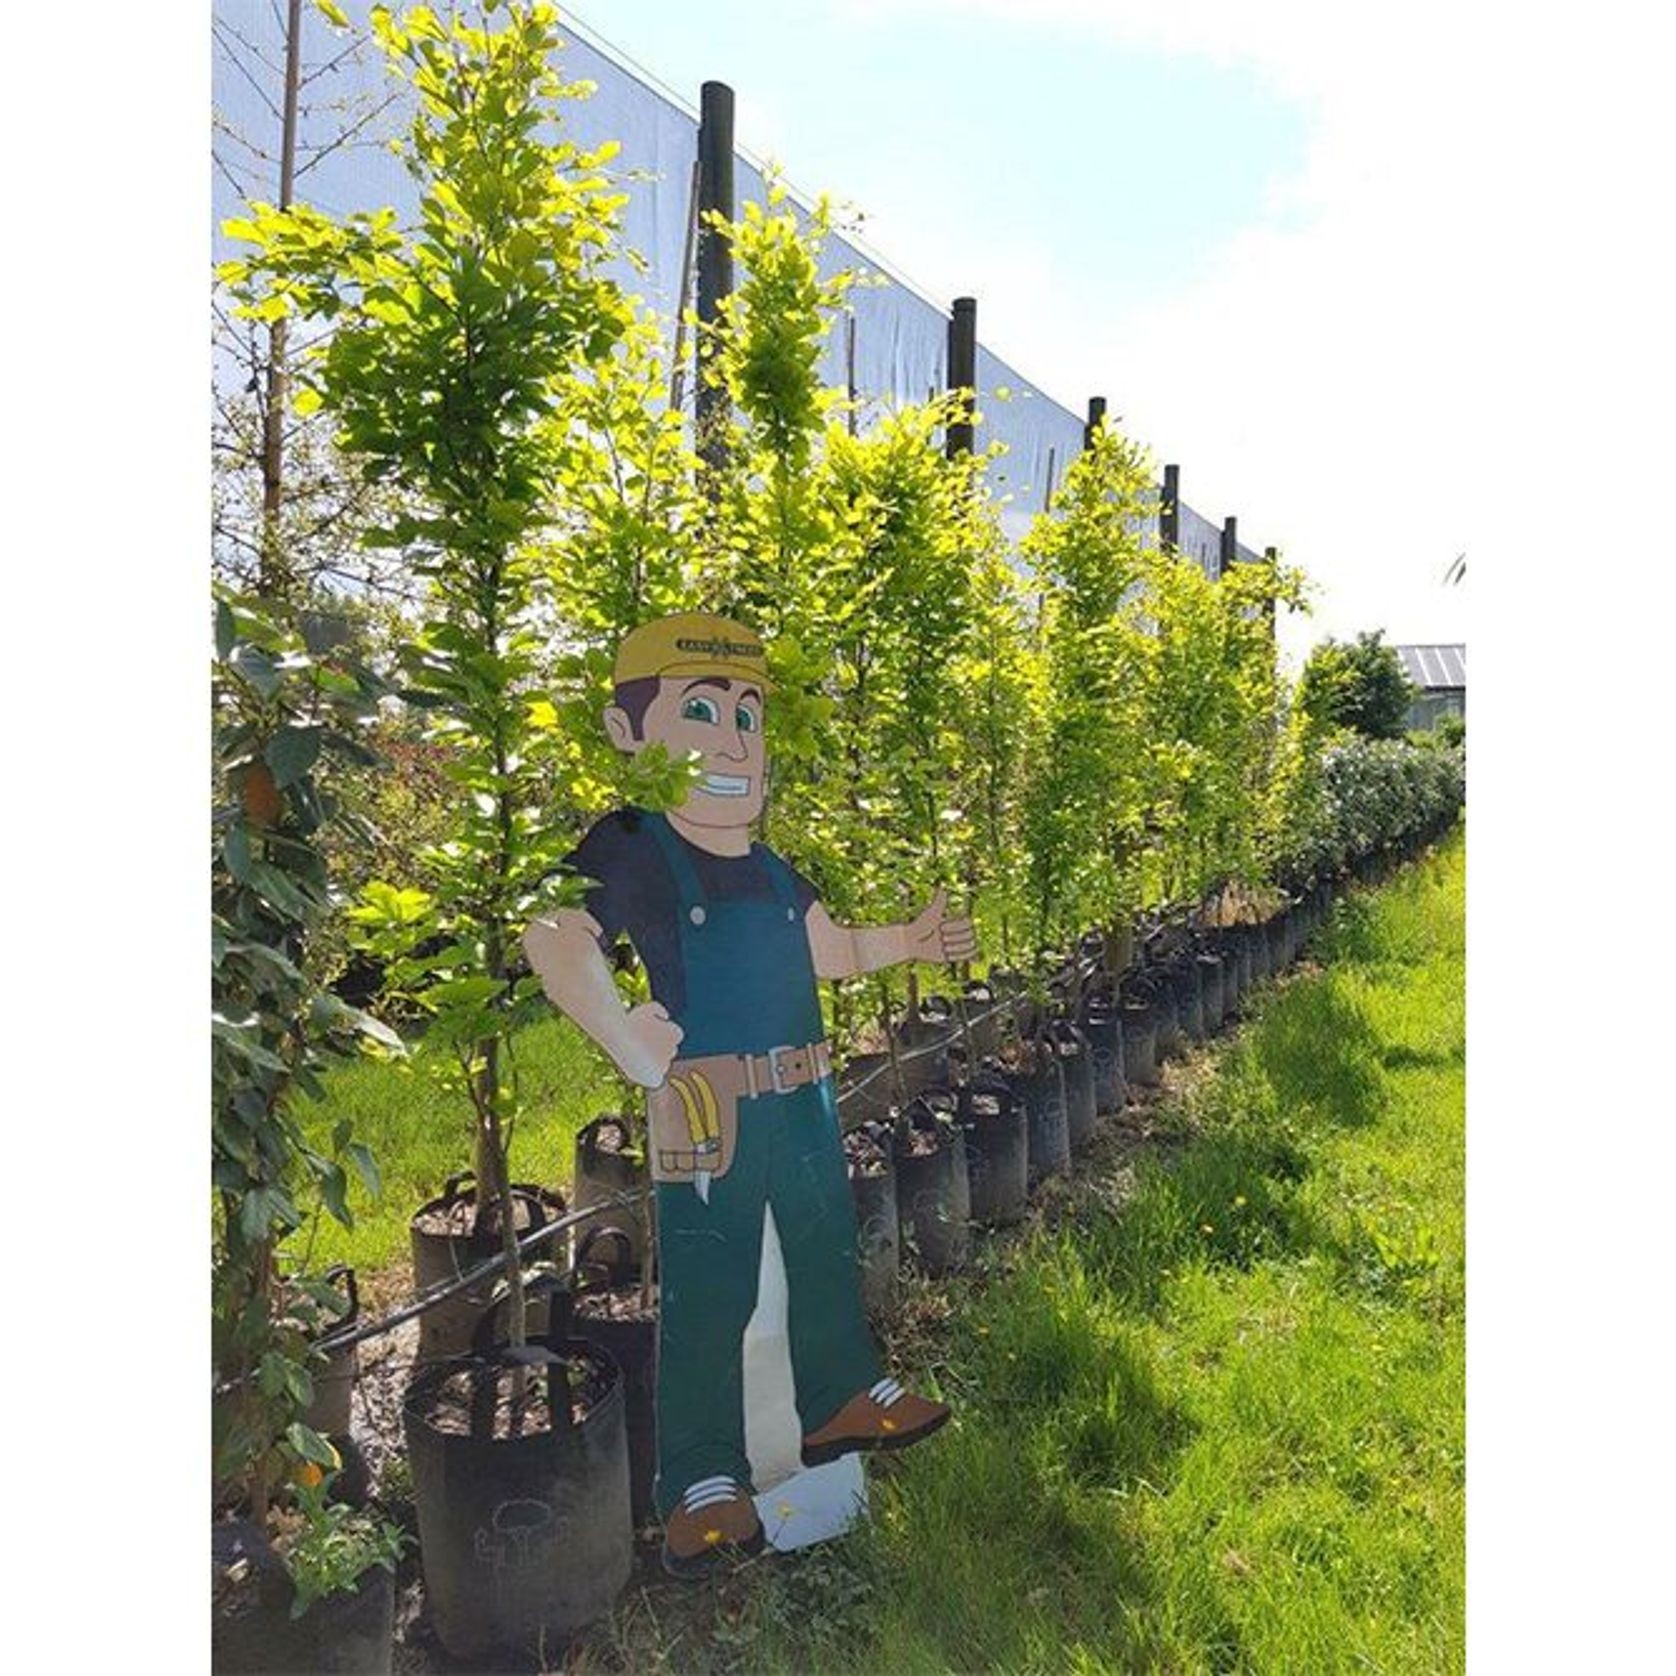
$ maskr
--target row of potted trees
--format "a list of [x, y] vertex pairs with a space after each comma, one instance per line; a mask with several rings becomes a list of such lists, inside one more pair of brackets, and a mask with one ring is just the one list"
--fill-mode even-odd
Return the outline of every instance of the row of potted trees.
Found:
[[[373, 30], [415, 91], [406, 157], [421, 185], [421, 224], [258, 205], [234, 230], [255, 252], [220, 276], [251, 314], [304, 317], [325, 329], [315, 358], [298, 371], [299, 406], [331, 415], [345, 451], [395, 510], [363, 539], [399, 553], [427, 590], [389, 679], [444, 757], [460, 813], [447, 841], [425, 852], [423, 888], [370, 888], [350, 916], [393, 1004], [424, 1017], [473, 1125], [475, 1165], [417, 1213], [412, 1238], [419, 1287], [498, 1253], [505, 1279], [427, 1315], [406, 1418], [431, 1616], [458, 1654], [562, 1632], [607, 1605], [627, 1566], [627, 1523], [647, 1490], [627, 1440], [645, 1434], [651, 1313], [645, 1216], [594, 1223], [580, 1251], [538, 1238], [564, 1201], [509, 1176], [506, 1136], [517, 1114], [516, 1038], [546, 1001], [513, 955], [524, 923], [574, 890], [557, 867], [574, 834], [552, 811], [671, 802], [685, 767], [644, 757], [624, 769], [597, 735], [611, 644], [628, 626], [695, 598], [753, 619], [768, 635], [777, 684], [772, 839], [822, 883], [837, 912], [867, 913], [884, 891], [962, 877], [1004, 966], [949, 1005], [884, 986], [830, 996], [834, 1038], [853, 1047], [895, 1015], [873, 1083], [853, 1053], [853, 1100], [890, 1090], [873, 1143], [909, 1184], [947, 1169], [949, 1125], [989, 1137], [1001, 1112], [1026, 1114], [966, 1176], [967, 1209], [910, 1224], [923, 1261], [958, 1263], [968, 1219], [1011, 1215], [1017, 1170], [1051, 1175], [1147, 1060], [1136, 1012], [1160, 1006], [1161, 958], [1131, 962], [1124, 925], [1141, 901], [1197, 896], [1219, 874], [1275, 867], [1257, 839], [1332, 803], [1312, 741], [1293, 741], [1296, 773], [1275, 773], [1278, 696], [1262, 605], [1295, 595], [1295, 580], [1258, 566], [1214, 584], [1185, 559], [1140, 551], [1135, 531], [1150, 477], [1137, 450], [1100, 427], [1029, 552], [1045, 603], [1034, 620], [1002, 546], [980, 454], [950, 461], [936, 444], [963, 399], [927, 403], [857, 436], [815, 368], [844, 283], [819, 277], [823, 220], [761, 211], [705, 231], [732, 242], [745, 278], [706, 343], [706, 371], [732, 398], [722, 465], [697, 471], [677, 414], [667, 410], [658, 330], [606, 276], [621, 202], [603, 168], [544, 122], [577, 88], [558, 79], [553, 9], [511, 4], [492, 23], [374, 11]], [[322, 1369], [275, 1283], [283, 1242], [302, 1222], [298, 1180], [345, 1218], [350, 1171], [377, 1188], [372, 1162], [344, 1131], [337, 1158], [309, 1154], [286, 1113], [291, 1089], [318, 1090], [309, 1058], [377, 1025], [310, 989], [295, 948], [332, 908], [315, 836], [330, 813], [311, 769], [334, 750], [354, 754], [373, 682], [293, 645], [249, 655], [234, 627], [220, 664], [259, 689], [307, 675], [311, 709], [354, 701], [357, 728], [284, 719], [229, 747], [216, 865], [265, 905], [234, 951], [284, 991], [260, 1007], [218, 995], [218, 1247], [236, 1284], [218, 1296], [218, 1379], [251, 1439], [264, 1465], [242, 1485], [259, 1526], [273, 1488], [335, 1468], [343, 1447], [307, 1421]], [[1026, 984], [1005, 962], [1094, 922], [1102, 927], [1081, 966]], [[576, 1190], [632, 1161], [596, 1127]], [[339, 1289], [302, 1276], [290, 1290], [342, 1311]], [[950, 1068], [941, 1089], [909, 1086], [940, 1053]]]

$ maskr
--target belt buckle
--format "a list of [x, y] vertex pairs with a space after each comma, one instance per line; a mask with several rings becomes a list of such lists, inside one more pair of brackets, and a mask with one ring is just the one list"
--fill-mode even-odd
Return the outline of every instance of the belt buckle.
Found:
[[790, 1073], [783, 1069], [781, 1062], [781, 1055], [789, 1055], [799, 1051], [791, 1045], [770, 1047], [766, 1055], [769, 1068], [771, 1084], [775, 1092], [782, 1094], [788, 1093], [794, 1085], [789, 1080]]

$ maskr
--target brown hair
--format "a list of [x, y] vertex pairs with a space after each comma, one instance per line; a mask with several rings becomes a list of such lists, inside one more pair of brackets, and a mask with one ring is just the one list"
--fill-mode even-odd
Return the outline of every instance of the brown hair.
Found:
[[[658, 692], [661, 677], [653, 675], [635, 678], [618, 684], [614, 687], [613, 703], [627, 714], [633, 738], [639, 739], [642, 735], [645, 712]], [[734, 682], [725, 677], [717, 677], [726, 690], [731, 690]]]

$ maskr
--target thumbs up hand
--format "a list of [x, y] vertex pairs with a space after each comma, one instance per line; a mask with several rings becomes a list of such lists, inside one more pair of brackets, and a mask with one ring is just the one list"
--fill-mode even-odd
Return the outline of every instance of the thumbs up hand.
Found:
[[953, 916], [948, 912], [946, 888], [939, 887], [926, 907], [903, 927], [906, 946], [906, 956], [909, 960], [931, 964], [953, 963], [972, 958], [977, 952], [977, 941], [971, 918]]

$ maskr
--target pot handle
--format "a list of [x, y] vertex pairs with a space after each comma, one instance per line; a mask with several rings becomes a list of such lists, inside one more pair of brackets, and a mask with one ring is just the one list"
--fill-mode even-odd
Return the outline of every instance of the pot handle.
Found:
[[610, 1127], [619, 1132], [622, 1138], [618, 1149], [619, 1154], [632, 1145], [633, 1135], [632, 1124], [619, 1113], [605, 1113], [586, 1125], [581, 1133], [584, 1147], [591, 1154], [598, 1154], [600, 1137]]
[[910, 1128], [915, 1128], [936, 1135], [939, 1128], [936, 1109], [922, 1096], [915, 1096], [905, 1109], [904, 1115]]
[[441, 1197], [446, 1200], [451, 1200], [462, 1196], [462, 1189], [466, 1183], [476, 1184], [475, 1171], [467, 1170], [449, 1176], [444, 1183]]
[[[532, 1233], [546, 1225], [548, 1219], [539, 1189], [526, 1195], [531, 1220], [528, 1232]], [[518, 1194], [519, 1190], [515, 1185], [511, 1190], [514, 1195]]]
[[354, 1322], [359, 1316], [358, 1288], [354, 1269], [348, 1264], [337, 1264], [328, 1269], [321, 1278], [326, 1284], [334, 1284], [341, 1279], [348, 1298], [347, 1310], [337, 1320], [335, 1327], [340, 1328]]
[[[514, 1202], [514, 1217], [516, 1213], [517, 1201], [522, 1200], [527, 1206], [530, 1219], [529, 1226], [520, 1237], [520, 1241], [534, 1234], [547, 1224], [548, 1217], [542, 1201], [541, 1189], [531, 1184], [509, 1183], [509, 1190]], [[484, 1220], [485, 1227], [498, 1227], [501, 1208], [498, 1197], [489, 1204]]]
[[[633, 1265], [633, 1240], [626, 1230], [616, 1225], [596, 1225], [587, 1231], [578, 1243], [574, 1267], [579, 1272], [586, 1268], [602, 1271], [607, 1286], [627, 1282]], [[596, 1243], [604, 1238], [611, 1238], [620, 1242], [623, 1255], [619, 1261], [591, 1260], [589, 1255]]]
[[[562, 1306], [556, 1300], [550, 1304], [548, 1331], [539, 1340], [549, 1352], [555, 1341], [569, 1336], [571, 1317], [570, 1307], [571, 1289], [569, 1278], [549, 1271], [532, 1275], [524, 1284], [525, 1307], [541, 1292], [552, 1291], [564, 1300]], [[511, 1298], [508, 1294], [490, 1303], [483, 1312], [473, 1332], [471, 1346], [473, 1355], [486, 1359], [495, 1356], [497, 1348], [505, 1350], [506, 1346], [497, 1346], [497, 1330], [503, 1309], [510, 1304]], [[553, 1330], [555, 1319], [561, 1323], [561, 1329], [557, 1335]], [[545, 1353], [530, 1360], [547, 1360]]]

